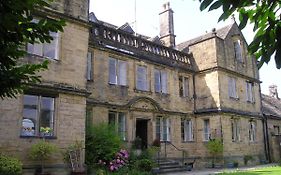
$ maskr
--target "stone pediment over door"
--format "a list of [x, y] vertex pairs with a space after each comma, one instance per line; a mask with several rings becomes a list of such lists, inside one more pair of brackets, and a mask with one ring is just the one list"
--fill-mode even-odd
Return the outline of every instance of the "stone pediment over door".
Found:
[[137, 98], [133, 98], [128, 104], [129, 108], [132, 109], [140, 110], [151, 111], [160, 111], [162, 110], [159, 104], [154, 100], [148, 97], [135, 97]]

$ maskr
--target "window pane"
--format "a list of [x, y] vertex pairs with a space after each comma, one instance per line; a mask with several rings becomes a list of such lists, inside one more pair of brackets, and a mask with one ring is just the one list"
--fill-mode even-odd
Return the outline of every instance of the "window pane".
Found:
[[252, 102], [254, 101], [253, 96], [253, 84], [250, 82], [246, 82], [246, 86], [247, 90], [246, 88], [247, 101]]
[[36, 43], [32, 44], [28, 43], [27, 46], [27, 52], [33, 54], [41, 56], [43, 56], [43, 45], [41, 44]]
[[163, 120], [163, 140], [166, 141], [167, 141], [168, 129], [167, 131], [168, 128], [167, 123], [167, 119], [165, 118], [163, 118], [162, 122]]
[[160, 71], [156, 69], [155, 68], [154, 75], [154, 84], [155, 92], [161, 92], [161, 91], [160, 82], [161, 84], [160, 77]]
[[183, 85], [183, 78], [181, 75], [179, 78], [179, 94], [182, 98], [184, 94], [183, 89], [184, 88]]
[[117, 60], [112, 58], [109, 58], [109, 83], [113, 84], [117, 84], [117, 79], [116, 70]]
[[24, 99], [23, 102], [24, 104], [23, 109], [23, 115], [22, 126], [21, 135], [26, 136], [35, 136], [38, 129], [37, 127], [38, 107], [38, 98], [37, 96], [29, 95], [24, 95]]
[[229, 97], [232, 97], [237, 98], [236, 89], [236, 82], [235, 78], [229, 77], [228, 82], [228, 89]]
[[110, 125], [115, 125], [115, 121], [116, 115], [115, 113], [109, 113], [109, 117], [108, 120]]
[[182, 141], [186, 141], [185, 138], [185, 119], [183, 118], [181, 118], [181, 137]]
[[119, 113], [118, 120], [118, 132], [122, 140], [125, 140], [126, 138], [126, 129], [125, 114], [123, 113]]
[[161, 71], [161, 83], [162, 91], [163, 93], [167, 93], [167, 72], [163, 71]]
[[184, 89], [183, 87], [184, 91], [184, 95], [183, 93], [184, 97], [188, 97], [189, 95], [189, 79], [185, 77], [184, 78]]
[[45, 56], [49, 58], [56, 59], [58, 59], [58, 33], [52, 32], [50, 32], [50, 34], [53, 38], [53, 40], [49, 43], [44, 43], [44, 52], [43, 56]]
[[185, 128], [186, 130], [186, 134], [185, 132], [186, 136], [185, 138], [186, 140], [187, 141], [192, 141], [193, 139], [193, 130], [192, 121], [190, 120], [186, 120], [185, 124], [186, 124]]
[[138, 90], [142, 90], [146, 91], [148, 90], [147, 85], [147, 71], [146, 67], [142, 66], [138, 66], [137, 69], [137, 82], [136, 87]]
[[119, 85], [123, 85], [123, 86], [127, 85], [127, 63], [124, 61], [120, 61], [120, 60], [118, 61], [119, 65], [119, 72], [118, 77], [119, 75]]
[[48, 97], [42, 97], [41, 100], [40, 124], [40, 128], [42, 127], [46, 128], [50, 128], [52, 132], [46, 134], [50, 136], [53, 135], [54, 125], [54, 98]]
[[237, 60], [242, 61], [242, 50], [241, 41], [239, 40], [235, 41], [234, 43], [235, 57]]
[[156, 138], [160, 140], [162, 140], [161, 135], [161, 127], [160, 123], [161, 119], [158, 117], [156, 120]]
[[93, 68], [92, 63], [93, 65], [92, 60], [92, 53], [90, 52], [88, 52], [87, 57], [87, 80], [92, 80], [93, 79], [92, 76], [93, 76], [92, 73], [93, 75], [92, 66]]
[[204, 120], [204, 139], [205, 141], [209, 140], [209, 120]]

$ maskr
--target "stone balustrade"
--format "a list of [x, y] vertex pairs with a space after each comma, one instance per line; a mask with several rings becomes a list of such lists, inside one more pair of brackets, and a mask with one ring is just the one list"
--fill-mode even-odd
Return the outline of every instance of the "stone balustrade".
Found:
[[90, 39], [90, 43], [96, 43], [103, 44], [111, 48], [114, 48], [120, 51], [123, 51], [135, 55], [139, 55], [140, 52], [147, 54], [152, 54], [158, 58], [171, 60], [184, 65], [191, 69], [191, 57], [188, 53], [181, 52], [172, 48], [164, 46], [160, 44], [147, 40], [140, 36], [136, 36], [122, 30], [118, 29], [111, 28], [104, 25], [92, 22], [92, 26]]

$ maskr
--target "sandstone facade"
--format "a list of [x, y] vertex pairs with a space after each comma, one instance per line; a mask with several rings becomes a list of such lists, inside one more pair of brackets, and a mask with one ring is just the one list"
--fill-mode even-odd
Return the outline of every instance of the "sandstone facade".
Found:
[[[49, 97], [54, 100], [53, 129], [53, 135], [46, 140], [55, 144], [62, 150], [77, 140], [85, 143], [85, 121], [95, 124], [112, 122], [116, 124], [116, 128], [123, 140], [130, 146], [137, 137], [141, 137], [143, 147], [150, 147], [156, 139], [161, 139], [161, 158], [182, 159], [183, 151], [187, 153], [183, 156], [186, 162], [196, 159], [195, 167], [204, 167], [209, 166], [211, 156], [205, 146], [210, 139], [222, 139], [224, 150], [220, 157], [220, 163], [225, 165], [237, 161], [240, 165], [244, 165], [244, 155], [255, 157], [251, 164], [256, 164], [266, 160], [280, 160], [279, 150], [276, 129], [280, 125], [279, 118], [266, 118], [262, 109], [259, 77], [255, 59], [247, 53], [247, 44], [236, 23], [230, 25], [194, 39], [180, 44], [174, 47], [175, 36], [171, 27], [173, 27], [172, 11], [169, 6], [165, 6], [165, 13], [160, 13], [170, 19], [161, 18], [163, 23], [162, 37], [166, 46], [158, 37], [152, 39], [141, 35], [136, 36], [128, 25], [122, 29], [107, 23], [97, 20], [95, 16], [89, 17], [94, 21], [88, 22], [88, 1], [78, 1], [63, 0], [54, 2], [52, 9], [45, 9], [41, 12], [55, 18], [64, 18], [67, 24], [63, 33], [58, 34], [58, 59], [50, 59], [49, 70], [40, 73], [42, 77], [42, 84], [32, 85], [26, 93], [15, 99], [5, 99], [0, 102], [1, 115], [0, 120], [0, 145], [1, 151], [17, 156], [24, 161], [24, 166], [28, 168], [34, 168], [34, 162], [30, 161], [27, 156], [30, 146], [40, 140], [40, 135], [22, 135], [22, 131], [25, 109], [29, 109], [32, 105], [25, 103], [26, 95], [40, 98]], [[60, 155], [56, 155], [52, 162], [48, 162], [49, 167], [62, 167], [60, 174], [65, 174], [63, 162]], [[30, 53], [22, 62], [37, 63], [46, 59]], [[39, 132], [38, 126], [33, 132]]]

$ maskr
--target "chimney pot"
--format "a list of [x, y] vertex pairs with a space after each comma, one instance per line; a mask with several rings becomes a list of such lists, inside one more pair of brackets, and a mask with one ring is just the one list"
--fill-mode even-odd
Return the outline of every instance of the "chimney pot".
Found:
[[168, 2], [164, 4], [163, 3], [163, 7], [162, 12], [159, 13], [160, 23], [160, 39], [164, 42], [165, 46], [170, 47], [174, 47], [175, 45], [174, 25], [173, 18], [173, 11], [170, 7], [170, 3]]
[[270, 85], [269, 88], [269, 96], [273, 97], [277, 99], [279, 99], [277, 87], [277, 85]]

